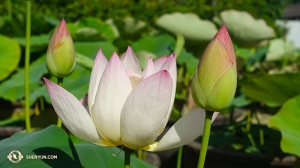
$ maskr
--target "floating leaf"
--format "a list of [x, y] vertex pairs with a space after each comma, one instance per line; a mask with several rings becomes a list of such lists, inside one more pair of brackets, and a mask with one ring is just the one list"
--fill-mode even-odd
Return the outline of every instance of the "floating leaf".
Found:
[[213, 20], [217, 23], [223, 23], [226, 25], [227, 29], [228, 30], [233, 41], [241, 46], [249, 47], [250, 46], [256, 46], [261, 42], [264, 40], [269, 39], [275, 37], [275, 33], [273, 29], [267, 25], [265, 21], [261, 19], [254, 19], [248, 12], [232, 10], [225, 10], [220, 13], [220, 18], [216, 18], [216, 16]]
[[17, 41], [8, 37], [1, 35], [0, 36], [0, 73], [0, 81], [4, 79], [10, 75], [17, 67], [20, 60], [21, 54], [21, 49]]
[[179, 34], [183, 35], [186, 39], [194, 41], [206, 42], [210, 41], [217, 31], [217, 29], [213, 23], [211, 21], [207, 20], [203, 20], [199, 18], [196, 14], [192, 13], [184, 13], [174, 12], [176, 13], [166, 14], [162, 15], [156, 22], [157, 25], [175, 34]]
[[300, 127], [300, 94], [284, 103], [282, 107], [278, 113], [271, 118], [268, 124], [268, 126], [272, 128], [280, 131], [282, 135], [281, 143], [281, 147], [282, 151], [287, 153], [294, 154], [300, 157], [300, 131], [299, 133]]

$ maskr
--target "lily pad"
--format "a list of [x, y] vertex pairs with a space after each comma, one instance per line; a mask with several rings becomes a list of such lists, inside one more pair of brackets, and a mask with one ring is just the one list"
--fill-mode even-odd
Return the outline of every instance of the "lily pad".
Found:
[[21, 54], [21, 49], [17, 41], [8, 37], [1, 35], [0, 36], [0, 64], [1, 62], [0, 71], [0, 81], [4, 79], [10, 75], [17, 67], [20, 60]]
[[215, 26], [211, 21], [207, 20], [203, 20], [199, 18], [196, 14], [192, 13], [182, 13], [176, 12], [169, 14], [165, 14], [158, 18], [156, 22], [157, 25], [175, 34], [180, 34], [184, 36], [187, 40], [195, 41], [206, 42], [210, 41], [216, 33], [217, 32], [217, 28]]
[[291, 41], [285, 40], [281, 38], [277, 38], [270, 41], [269, 48], [268, 52], [266, 56], [266, 61], [274, 61], [279, 60], [285, 57], [290, 58], [288, 59], [293, 59], [295, 58], [297, 54], [296, 53], [296, 48], [293, 42]]
[[299, 133], [300, 127], [300, 99], [300, 95], [299, 95], [295, 97], [291, 99], [290, 99], [285, 103], [283, 105], [279, 112], [271, 118], [268, 124], [268, 126], [272, 128], [280, 131], [282, 135], [281, 143], [281, 147], [282, 151], [288, 153], [296, 155], [300, 158], [300, 131]]
[[253, 76], [249, 76], [249, 81], [247, 82], [242, 83], [241, 87], [246, 97], [249, 98], [254, 101], [259, 101], [267, 104], [271, 104], [279, 106], [286, 102], [289, 99], [299, 94], [300, 92], [300, 87], [296, 87], [300, 85], [300, 74], [298, 73], [296, 74], [287, 74], [271, 75], [265, 74], [267, 75]]
[[275, 37], [275, 33], [273, 29], [269, 26], [266, 23], [263, 19], [254, 19], [249, 13], [244, 11], [230, 10], [225, 10], [220, 13], [220, 18], [215, 17], [213, 20], [218, 24], [223, 23], [226, 25], [227, 29], [228, 30], [233, 41], [241, 46], [246, 47], [250, 47], [260, 45], [258, 44], [264, 40], [266, 40]]

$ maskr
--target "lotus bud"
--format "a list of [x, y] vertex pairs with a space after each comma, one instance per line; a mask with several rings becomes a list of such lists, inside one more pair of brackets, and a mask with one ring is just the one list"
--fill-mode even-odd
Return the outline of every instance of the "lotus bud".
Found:
[[54, 76], [58, 78], [61, 78], [69, 76], [73, 71], [75, 67], [76, 63], [75, 52], [73, 41], [71, 36], [67, 28], [66, 23], [64, 19], [62, 19], [59, 25], [52, 36], [48, 47], [46, 61], [47, 67], [49, 72]]
[[221, 112], [228, 108], [234, 96], [236, 90], [237, 80], [236, 60], [232, 42], [229, 35], [224, 23], [220, 29], [210, 42], [206, 48], [197, 67], [196, 72], [194, 78], [192, 82], [192, 95], [195, 102], [198, 106], [206, 110], [211, 111], [216, 111]]

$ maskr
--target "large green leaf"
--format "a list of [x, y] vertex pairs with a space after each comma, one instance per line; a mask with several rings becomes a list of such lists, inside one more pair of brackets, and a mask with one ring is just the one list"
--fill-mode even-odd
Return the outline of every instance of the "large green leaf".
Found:
[[[25, 71], [26, 70], [22, 69], [19, 71], [10, 78], [3, 82], [0, 86], [0, 97], [9, 101], [14, 102], [24, 97], [24, 73]], [[32, 92], [40, 87], [40, 80], [41, 78], [47, 71], [45, 60], [46, 60], [44, 55], [37, 60], [33, 63], [31, 64], [29, 72], [29, 84], [30, 92]], [[33, 101], [29, 103], [33, 104]]]
[[0, 64], [0, 81], [4, 79], [10, 75], [17, 67], [20, 60], [21, 50], [19, 45], [17, 41], [8, 37], [1, 35], [0, 36]]
[[[30, 46], [31, 52], [44, 51], [47, 47], [50, 40], [50, 35], [48, 34], [42, 34], [40, 35], [35, 36], [37, 35], [35, 35], [31, 36], [30, 41]], [[21, 45], [25, 47], [26, 45], [26, 38], [24, 37], [17, 37], [19, 38], [15, 38]]]
[[299, 158], [300, 156], [300, 131], [299, 133], [300, 127], [300, 95], [299, 95], [295, 97], [291, 99], [290, 99], [285, 103], [283, 105], [279, 112], [271, 118], [268, 124], [268, 126], [274, 129], [276, 129], [280, 131], [282, 135], [281, 144], [281, 148], [284, 152], [297, 155]]
[[[61, 129], [55, 126], [52, 126], [40, 131], [29, 133], [17, 133], [9, 138], [0, 141], [1, 154], [0, 161], [0, 165], [4, 167], [82, 167], [79, 160], [75, 149], [72, 143], [69, 139], [66, 133]], [[11, 163], [7, 157], [9, 153], [14, 150], [18, 150], [22, 154], [24, 158], [18, 163]], [[25, 159], [33, 155], [50, 155], [57, 156], [57, 159], [48, 160], [36, 159]]]
[[253, 46], [257, 46], [261, 41], [275, 37], [275, 33], [273, 29], [267, 25], [265, 21], [261, 19], [255, 19], [247, 12], [243, 11], [229, 10], [225, 10], [220, 13], [220, 18], [215, 17], [214, 20], [217, 24], [224, 23], [226, 26], [228, 30], [233, 41], [241, 46], [247, 46], [245, 47]]
[[101, 47], [102, 51], [106, 57], [106, 58], [110, 58], [113, 52], [118, 52], [117, 48], [110, 42], [75, 42], [74, 45], [77, 52], [84, 55], [89, 57], [90, 58], [94, 60], [99, 49], [100, 49]]
[[76, 41], [97, 41], [102, 40], [106, 41], [107, 40], [112, 41], [116, 36], [112, 26], [107, 23], [104, 22], [97, 18], [87, 17], [89, 18], [86, 18], [82, 19], [75, 23], [68, 23], [67, 25], [70, 32], [75, 42]]
[[[0, 151], [1, 149], [0, 158], [0, 165], [4, 167], [83, 167], [87, 168], [102, 167], [123, 167], [124, 153], [122, 152], [116, 157], [112, 156], [112, 154], [116, 154], [121, 150], [116, 147], [102, 147], [92, 144], [84, 142], [74, 144], [63, 130], [57, 127], [52, 125], [40, 131], [29, 133], [17, 133], [9, 138], [0, 141]], [[24, 158], [18, 163], [11, 163], [7, 157], [9, 153], [14, 150], [18, 150], [22, 154]], [[131, 166], [134, 168], [149, 168], [153, 166], [151, 166], [143, 162], [132, 156], [131, 157]], [[56, 156], [58, 159], [27, 159], [33, 155], [39, 155], [48, 157], [48, 155]], [[17, 159], [11, 158], [15, 161]]]
[[[117, 156], [113, 156], [113, 154], [116, 154], [120, 152], [120, 149], [116, 147], [106, 147], [96, 146], [92, 144], [85, 142], [86, 143], [81, 143], [75, 144], [76, 152], [77, 150], [82, 165], [85, 167], [95, 167], [96, 164], [98, 168], [99, 167], [113, 167], [111, 168], [118, 167], [122, 167], [124, 164], [124, 159], [123, 161], [124, 156], [124, 152], [123, 151]], [[154, 166], [151, 166], [140, 160], [135, 157], [131, 156], [131, 167], [134, 168], [151, 168]]]
[[267, 75], [253, 76], [249, 76], [249, 81], [242, 84], [242, 89], [246, 97], [251, 99], [255, 101], [259, 101], [264, 103], [271, 104], [281, 105], [282, 104], [289, 99], [299, 94], [300, 92], [300, 87], [298, 87], [300, 84], [300, 74], [298, 73], [296, 74], [287, 74], [271, 75], [265, 74]]
[[216, 33], [217, 32], [217, 28], [215, 26], [211, 21], [207, 20], [201, 20], [196, 14], [192, 13], [182, 13], [174, 12], [176, 13], [166, 14], [162, 15], [156, 22], [157, 25], [175, 34], [179, 34], [183, 35], [186, 39], [194, 41], [207, 42], [211, 40]]
[[175, 48], [172, 46], [175, 46], [175, 41], [173, 37], [169, 35], [161, 35], [159, 36], [148, 36], [140, 39], [131, 44], [132, 48], [134, 52], [143, 51], [147, 51], [153, 53], [158, 56], [162, 56], [171, 54], [173, 48]]

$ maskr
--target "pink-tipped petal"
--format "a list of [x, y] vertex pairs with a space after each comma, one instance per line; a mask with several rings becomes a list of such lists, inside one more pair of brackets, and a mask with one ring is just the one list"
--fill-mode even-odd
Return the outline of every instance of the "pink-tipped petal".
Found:
[[52, 50], [53, 48], [63, 37], [68, 35], [69, 36], [70, 34], [66, 25], [66, 23], [64, 19], [63, 18], [55, 31], [51, 37], [50, 42], [48, 46], [48, 50], [50, 49]]
[[150, 151], [161, 151], [179, 147], [187, 144], [195, 139], [203, 133], [205, 116], [205, 111], [202, 109], [195, 109], [184, 116], [177, 121], [168, 131], [162, 138], [158, 143], [156, 147], [150, 149]]
[[161, 70], [166, 70], [170, 73], [172, 80], [172, 97], [170, 101], [169, 114], [170, 116], [172, 109], [175, 97], [176, 90], [177, 78], [177, 74], [176, 61], [176, 57], [175, 53], [172, 53], [163, 64], [161, 67]]
[[120, 123], [121, 113], [122, 109], [127, 97], [132, 89], [131, 83], [128, 75], [124, 66], [116, 53], [113, 54], [104, 71], [97, 91], [94, 104], [92, 108], [92, 117], [97, 129], [101, 136], [112, 144], [119, 145], [121, 144], [120, 139]]
[[161, 71], [157, 73], [152, 75], [145, 79], [138, 85], [134, 89], [130, 94], [127, 99], [122, 111], [121, 116], [121, 136], [123, 144], [128, 147], [135, 150], [146, 146], [153, 142], [161, 132], [161, 131], [165, 125], [165, 121], [168, 117], [168, 112], [172, 89], [172, 79], [167, 71]]
[[93, 103], [94, 105], [95, 96], [97, 92], [98, 87], [100, 82], [100, 80], [104, 71], [106, 67], [108, 62], [106, 58], [102, 52], [102, 49], [99, 49], [99, 50], [96, 57], [91, 74], [88, 93], [89, 94], [88, 98], [89, 106], [89, 111], [93, 110], [92, 109]]
[[140, 65], [137, 58], [135, 54], [130, 46], [128, 46], [127, 50], [124, 54], [121, 59], [123, 64], [127, 70], [129, 70], [140, 75], [142, 75], [142, 73]]
[[151, 57], [150, 59], [149, 57], [147, 65], [143, 72], [143, 79], [147, 78], [149, 76], [155, 73], [154, 66], [154, 64]]
[[155, 73], [161, 70], [161, 67], [168, 58], [168, 56], [163, 56], [154, 61], [154, 65]]
[[43, 78], [46, 84], [49, 95], [56, 113], [62, 121], [64, 125], [68, 128], [69, 131], [79, 138], [92, 143], [100, 143], [100, 138], [93, 123], [93, 122], [88, 113], [76, 97], [75, 97], [67, 91], [61, 87], [45, 78]]

